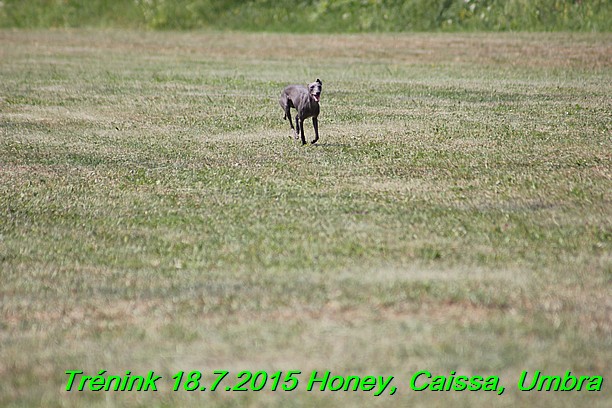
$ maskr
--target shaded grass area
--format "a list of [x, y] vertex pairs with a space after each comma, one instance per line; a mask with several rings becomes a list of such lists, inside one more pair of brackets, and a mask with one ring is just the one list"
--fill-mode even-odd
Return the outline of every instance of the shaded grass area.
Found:
[[[601, 393], [523, 393], [515, 388], [521, 370], [608, 376], [610, 371], [610, 249], [611, 241], [610, 38], [606, 35], [401, 35], [288, 36], [224, 33], [158, 33], [80, 31], [1, 31], [0, 94], [0, 249], [1, 300], [0, 401], [3, 406], [174, 405], [368, 406], [406, 403], [418, 406], [476, 405], [517, 406], [606, 406], [610, 399], [606, 386]], [[367, 394], [313, 392], [225, 394], [172, 393], [169, 380], [158, 393], [65, 393], [68, 369], [113, 373], [154, 371], [168, 379], [179, 370], [268, 370], [329, 370], [347, 375], [395, 375], [398, 394], [377, 399]], [[320, 145], [301, 147], [293, 142], [276, 98], [287, 83], [311, 82], [316, 76], [324, 80]], [[481, 393], [415, 393], [407, 387], [412, 373], [425, 369], [447, 375], [452, 370], [466, 374], [499, 375], [507, 390], [503, 397]]]
[[363, 1], [359, 0], [226, 0], [221, 2], [208, 0], [139, 0], [129, 1], [107, 0], [31, 0], [26, 2], [18, 0], [5, 0], [0, 5], [0, 28], [66, 28], [73, 27], [173, 29], [210, 29], [254, 31], [308, 33], [370, 32], [443, 31], [469, 31], [480, 30], [503, 31], [609, 31], [612, 9], [607, 0], [576, 1], [572, 0], [414, 0], [410, 1], [390, 0]]

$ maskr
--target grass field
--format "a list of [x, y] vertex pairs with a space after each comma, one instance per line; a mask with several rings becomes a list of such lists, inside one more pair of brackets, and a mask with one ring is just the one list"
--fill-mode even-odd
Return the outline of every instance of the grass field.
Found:
[[406, 32], [423, 31], [550, 31], [611, 32], [612, 8], [609, 0], [400, 0], [176, 0], [3, 0], [0, 4], [0, 28], [81, 28], [162, 29], [166, 30], [197, 29], [306, 33]]
[[[612, 342], [612, 34], [491, 34], [301, 35], [103, 31], [4, 31], [0, 32], [0, 406], [300, 406], [481, 406], [602, 407], [610, 405]], [[238, 371], [302, 370], [301, 385], [293, 392], [172, 392], [171, 375], [200, 369], [209, 381], [214, 370], [229, 370], [234, 384]], [[318, 77], [323, 81], [320, 145], [302, 147], [293, 140], [276, 99], [285, 84], [311, 82]], [[67, 370], [142, 374], [152, 370], [163, 378], [158, 392], [66, 392]], [[416, 392], [409, 389], [410, 377], [419, 370], [499, 377], [506, 390], [502, 397], [489, 392]], [[394, 396], [357, 392], [306, 392], [305, 385], [312, 369], [344, 375], [393, 375]], [[521, 371], [605, 376], [602, 392], [520, 392], [516, 385]], [[312, 123], [306, 123], [307, 139], [313, 136]]]

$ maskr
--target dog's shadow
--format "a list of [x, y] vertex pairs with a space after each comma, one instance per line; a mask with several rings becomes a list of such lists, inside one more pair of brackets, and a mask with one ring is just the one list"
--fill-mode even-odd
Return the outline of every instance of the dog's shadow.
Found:
[[317, 143], [308, 145], [314, 148], [346, 148], [350, 146], [349, 144], [341, 143]]

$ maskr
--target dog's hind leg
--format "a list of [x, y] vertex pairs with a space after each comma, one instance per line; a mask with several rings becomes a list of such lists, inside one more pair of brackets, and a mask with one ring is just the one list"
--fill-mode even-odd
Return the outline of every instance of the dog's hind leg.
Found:
[[[302, 145], [305, 145], [306, 143], [304, 131], [304, 120], [300, 118], [299, 119], [299, 132], [301, 137]], [[296, 117], [296, 123], [298, 118], [299, 117]]]
[[284, 119], [288, 119], [290, 123], [291, 129], [295, 130], [294, 129], [294, 126], [292, 121], [291, 114], [290, 110], [291, 108], [289, 104], [287, 104], [284, 109], [285, 109], [285, 115]]
[[290, 99], [289, 100], [287, 96], [284, 92], [280, 97], [279, 103], [280, 105], [283, 110], [284, 115], [283, 119], [285, 120], [289, 119], [292, 130], [294, 127], [292, 123], [290, 112], [291, 107], [293, 107], [293, 105]]
[[283, 94], [282, 94], [279, 100], [279, 104], [281, 107], [285, 115], [284, 115], [283, 119], [286, 120], [287, 118], [287, 113], [286, 115], [287, 107], [287, 99], [285, 95]]
[[317, 117], [313, 117], [312, 121], [315, 134], [315, 139], [310, 143], [314, 144], [319, 140], [318, 125], [318, 119]]
[[[292, 125], [291, 128], [292, 130], [293, 128], [293, 138], [296, 139], [297, 139], [299, 134], [300, 134], [300, 119], [299, 115], [295, 115], [295, 129]], [[289, 116], [289, 120], [291, 120], [291, 116]]]
[[296, 114], [295, 120], [296, 124], [296, 128], [294, 131], [294, 137], [296, 140], [299, 138], [300, 132], [301, 127], [302, 129], [303, 122], [300, 121], [300, 119], [299, 114]]

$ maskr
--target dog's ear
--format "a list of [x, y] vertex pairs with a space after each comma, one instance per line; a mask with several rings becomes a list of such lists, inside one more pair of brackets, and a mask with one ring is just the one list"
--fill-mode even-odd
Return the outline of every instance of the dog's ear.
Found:
[[320, 83], [318, 84], [322, 85], [322, 83], [320, 79], [318, 77], [315, 82]]

